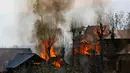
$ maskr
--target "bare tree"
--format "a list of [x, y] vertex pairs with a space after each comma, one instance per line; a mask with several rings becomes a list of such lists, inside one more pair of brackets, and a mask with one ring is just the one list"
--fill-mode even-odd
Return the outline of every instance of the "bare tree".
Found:
[[124, 23], [126, 23], [125, 14], [123, 11], [121, 11], [116, 13], [110, 12], [108, 15], [107, 13], [105, 17], [107, 21], [111, 28], [112, 29], [113, 28], [118, 30], [123, 29], [124, 25], [125, 27]]
[[36, 38], [39, 43], [43, 40], [44, 40], [48, 39], [54, 35], [58, 34], [59, 32], [58, 33], [58, 28], [57, 28], [59, 24], [62, 24], [60, 23], [64, 22], [64, 20], [63, 13], [70, 8], [71, 8], [71, 6], [72, 0], [35, 0], [35, 2], [33, 6], [34, 8], [34, 12], [38, 17], [38, 19], [35, 23], [35, 35], [33, 35], [37, 37]]
[[[55, 40], [55, 36], [59, 35], [60, 33], [59, 29], [57, 28], [59, 24], [62, 24], [65, 20], [63, 15], [64, 13], [65, 12], [71, 8], [72, 0], [34, 0], [33, 9], [34, 13], [36, 14], [38, 18], [35, 23], [34, 30], [34, 36], [36, 40], [37, 48], [37, 52], [40, 53], [42, 49], [41, 45], [42, 47], [42, 44], [40, 43], [46, 40], [48, 40], [48, 47], [44, 47], [48, 50], [46, 51], [49, 57], [50, 57], [50, 53], [51, 45], [52, 47], [56, 39]], [[50, 67], [47, 68], [51, 68], [49, 70], [52, 68]], [[50, 65], [49, 63], [48, 65]]]
[[126, 20], [127, 22], [127, 27], [126, 25], [127, 29], [130, 29], [130, 11], [129, 13], [128, 11]]

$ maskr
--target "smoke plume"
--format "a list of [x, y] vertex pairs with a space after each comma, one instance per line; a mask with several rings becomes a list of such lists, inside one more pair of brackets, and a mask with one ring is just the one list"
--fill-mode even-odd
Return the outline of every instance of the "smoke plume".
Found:
[[[34, 6], [34, 12], [37, 16], [37, 22], [35, 23], [37, 26], [35, 26], [35, 27], [39, 26], [37, 25], [40, 24], [47, 27], [44, 31], [39, 29], [44, 29], [42, 28], [36, 28], [35, 32], [45, 32], [43, 33], [34, 34], [36, 35], [37, 42], [39, 42], [53, 36], [49, 34], [53, 34], [55, 33], [57, 35], [56, 40], [54, 44], [55, 49], [57, 54], [61, 54], [60, 51], [62, 48], [63, 46], [65, 49], [65, 58], [67, 61], [67, 54], [72, 51], [73, 40], [72, 42], [73, 36], [71, 30], [71, 26], [73, 26], [73, 28], [77, 28], [83, 26], [87, 27], [89, 25], [96, 25], [101, 22], [103, 22], [102, 18], [103, 18], [104, 15], [106, 10], [110, 9], [110, 5], [111, 1], [109, 0], [36, 0], [31, 2]], [[44, 39], [43, 37], [44, 35]]]
[[[35, 30], [36, 34], [35, 32], [36, 38], [36, 44], [40, 44], [41, 41], [46, 40], [53, 36], [53, 35], [57, 35], [56, 40], [57, 40], [59, 41], [56, 41], [55, 46], [57, 48], [59, 48], [62, 44], [60, 46], [56, 44], [57, 43], [59, 44], [61, 41], [59, 39], [61, 38], [62, 39], [60, 36], [62, 36], [62, 32], [60, 28], [58, 27], [60, 26], [64, 23], [66, 22], [64, 18], [64, 15], [70, 8], [71, 10], [72, 0], [35, 0], [37, 1], [31, 3], [33, 3], [34, 12], [37, 16], [37, 20], [35, 24]], [[41, 50], [37, 50], [38, 52]], [[42, 32], [43, 30], [43, 34]], [[40, 27], [42, 28], [39, 28]]]
[[61, 45], [61, 42], [63, 46], [64, 44], [65, 50], [65, 56], [67, 57], [65, 57], [67, 61], [68, 56], [67, 58], [68, 53], [72, 51], [72, 50], [73, 40], [72, 42], [73, 36], [71, 30], [71, 26], [73, 26], [73, 28], [78, 28], [83, 26], [87, 27], [88, 25], [92, 26], [90, 25], [97, 25], [102, 22], [103, 22], [102, 18], [103, 18], [106, 12], [105, 11], [109, 9], [110, 9], [109, 3], [111, 2], [108, 0], [79, 0], [82, 2], [78, 4], [77, 5], [78, 0], [75, 0], [73, 6], [73, 8], [71, 10], [64, 14], [65, 22], [61, 25], [59, 27], [62, 31], [62, 37], [60, 34], [60, 38], [56, 41], [58, 42], [56, 42], [58, 46], [59, 42]]

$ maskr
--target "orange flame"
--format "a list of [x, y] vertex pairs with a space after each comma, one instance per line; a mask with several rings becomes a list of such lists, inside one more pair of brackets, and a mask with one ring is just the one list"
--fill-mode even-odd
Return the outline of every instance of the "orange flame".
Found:
[[[92, 32], [94, 34], [95, 37], [92, 36], [92, 35], [89, 34], [89, 33], [87, 34], [86, 39], [84, 39], [80, 41], [79, 49], [80, 49], [79, 52], [78, 52], [78, 48], [76, 46], [74, 46], [74, 54], [76, 54], [80, 52], [80, 54], [84, 54], [84, 55], [92, 55], [93, 52], [92, 52], [94, 49], [96, 53], [99, 53], [100, 50], [100, 43], [98, 41], [94, 43], [88, 41], [86, 39], [91, 40], [92, 37], [94, 40], [98, 40], [99, 39], [99, 37], [97, 32], [98, 26], [95, 27]], [[98, 31], [101, 33], [101, 30]], [[103, 28], [103, 30], [106, 28]], [[103, 33], [103, 34], [106, 34], [106, 33]], [[92, 50], [92, 51], [91, 51]]]
[[85, 40], [81, 40], [80, 48], [80, 52], [81, 54], [85, 54], [89, 55], [89, 53], [87, 52], [89, 49], [89, 45], [85, 44], [88, 42]]
[[[95, 44], [91, 43], [87, 43], [87, 41], [85, 40], [81, 40], [80, 48], [79, 52], [80, 50], [80, 54], [89, 55], [91, 55], [92, 52], [89, 52], [89, 50], [95, 50], [96, 53], [99, 53], [100, 48], [100, 44], [98, 43]], [[74, 54], [75, 54], [79, 53], [77, 48], [74, 48]]]
[[[49, 40], [46, 40], [41, 42], [41, 47], [42, 48], [40, 53], [40, 56], [47, 61], [49, 60], [50, 57], [56, 57], [56, 54], [54, 49], [53, 42], [55, 41], [49, 39]], [[50, 52], [50, 55], [47, 53]], [[49, 46], [51, 47], [49, 48]], [[49, 57], [49, 56], [51, 56]], [[50, 49], [50, 50], [49, 50]]]
[[55, 69], [59, 68], [62, 64], [62, 60], [61, 59], [57, 59], [57, 60], [53, 62], [53, 64], [56, 68]]
[[[52, 57], [56, 57], [56, 55], [53, 44], [54, 43], [54, 39], [52, 38], [48, 40], [46, 40], [41, 42], [41, 49], [42, 47], [40, 54], [41, 57], [47, 61]], [[60, 67], [62, 63], [62, 60], [60, 59], [58, 59], [52, 63], [55, 67], [56, 69]], [[50, 52], [50, 55], [47, 53]], [[50, 48], [49, 49], [49, 47], [50, 47]], [[50, 56], [50, 57], [49, 58], [49, 56]]]
[[[83, 39], [82, 41], [81, 39], [79, 46], [74, 45], [74, 54], [80, 53], [81, 54], [88, 55], [92, 55], [93, 51], [94, 49], [96, 53], [99, 53], [100, 49], [100, 45], [99, 42], [93, 42], [95, 43], [90, 42], [85, 39]], [[45, 40], [41, 42], [41, 46], [42, 50], [41, 51], [40, 56], [47, 61], [50, 59], [48, 58], [55, 57], [56, 57], [56, 55], [53, 44], [54, 42], [54, 38], [50, 38], [52, 39]], [[93, 30], [93, 33], [95, 37], [93, 37], [89, 34], [87, 34], [86, 38], [89, 40], [91, 40], [91, 38], [95, 40], [98, 40], [99, 39], [98, 35], [97, 30], [98, 27], [94, 27], [96, 28]], [[56, 69], [60, 67], [62, 64], [62, 60], [60, 59], [55, 60], [52, 64], [56, 67]], [[99, 32], [101, 33], [100, 29]], [[74, 43], [77, 44], [77, 43], [78, 42]], [[77, 48], [78, 46], [79, 48], [80, 49]], [[49, 50], [50, 53], [48, 53]], [[103, 30], [105, 29], [104, 27]], [[49, 54], [51, 55], [48, 55]]]

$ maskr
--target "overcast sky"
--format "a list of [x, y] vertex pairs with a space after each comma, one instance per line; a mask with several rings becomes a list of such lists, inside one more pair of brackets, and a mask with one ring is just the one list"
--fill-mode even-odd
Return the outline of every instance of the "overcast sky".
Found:
[[26, 5], [25, 0], [0, 0], [0, 47], [3, 46], [1, 47], [16, 45], [14, 44], [19, 44], [20, 41], [18, 37], [20, 35], [16, 32], [18, 29], [18, 20], [19, 20], [18, 18], [19, 14], [23, 12], [25, 13], [27, 12], [27, 8], [25, 7]]
[[[17, 38], [18, 34], [15, 32], [19, 29], [17, 29], [18, 25], [18, 21], [17, 23], [18, 18], [17, 18], [19, 13], [24, 12], [26, 13], [27, 9], [28, 8], [25, 8], [26, 5], [24, 1], [26, 0], [0, 0], [0, 47], [3, 46], [8, 46], [6, 45], [11, 46], [17, 44], [20, 42], [19, 38]], [[130, 0], [112, 0], [113, 10], [115, 11], [119, 11], [121, 10], [126, 12], [130, 12]]]
[[130, 12], [130, 0], [112, 0], [112, 4], [113, 4], [114, 11], [120, 11], [121, 10], [126, 12]]

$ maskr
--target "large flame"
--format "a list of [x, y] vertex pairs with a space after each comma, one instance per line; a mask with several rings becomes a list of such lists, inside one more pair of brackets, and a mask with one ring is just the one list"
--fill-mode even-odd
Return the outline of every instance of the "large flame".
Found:
[[[56, 57], [56, 55], [53, 44], [54, 42], [54, 40], [50, 39], [48, 40], [42, 41], [41, 44], [41, 49], [42, 47], [40, 54], [41, 57], [47, 61], [48, 61], [50, 57]], [[51, 53], [48, 53], [49, 52]]]
[[[87, 40], [87, 39], [90, 39], [93, 38], [94, 40], [98, 40], [100, 38], [98, 37], [97, 29], [98, 27], [95, 27], [95, 29], [92, 32], [94, 34], [95, 37], [92, 37], [92, 35], [89, 34], [87, 34], [87, 37], [84, 38], [84, 39], [81, 40], [79, 41], [78, 42], [80, 42], [80, 43], [78, 43], [79, 47], [76, 45], [77, 42], [76, 43], [74, 43], [74, 54], [90, 55], [91, 56], [93, 53], [99, 54], [99, 51], [100, 51], [100, 44], [99, 41], [94, 42]], [[54, 49], [54, 44], [53, 44], [54, 43], [54, 38], [51, 38], [51, 39], [45, 40], [41, 42], [41, 48], [42, 48], [40, 55], [42, 58], [45, 59], [47, 62], [51, 57], [55, 57], [56, 58], [57, 56]], [[59, 67], [61, 67], [62, 64], [62, 61], [61, 58], [56, 59], [55, 61], [53, 61], [53, 63], [52, 63], [55, 66], [55, 69], [58, 69]], [[101, 33], [100, 29], [99, 32]], [[103, 34], [106, 34], [106, 33], [103, 33]], [[87, 38], [86, 40], [85, 38]], [[48, 51], [50, 52], [48, 53]], [[104, 29], [104, 28], [103, 29]], [[77, 47], [78, 47], [78, 48]]]
[[[99, 37], [97, 31], [99, 27], [98, 26], [95, 26], [95, 27], [92, 32], [94, 34], [94, 38], [93, 35], [90, 35], [90, 32], [89, 33], [84, 33], [85, 35], [88, 35], [84, 39], [80, 41], [79, 48], [77, 48], [76, 46], [74, 46], [74, 54], [76, 54], [79, 53], [84, 55], [92, 55], [93, 52], [95, 51], [95, 53], [99, 54], [99, 51], [100, 51], [100, 44], [98, 40], [99, 40]], [[108, 32], [107, 33], [106, 32], [103, 33], [103, 35], [105, 35], [108, 34]], [[105, 30], [105, 27], [102, 29]], [[101, 30], [98, 31], [101, 33]], [[93, 41], [96, 41], [96, 42], [93, 42]], [[93, 40], [91, 40], [92, 38]], [[97, 41], [96, 40], [97, 40]]]
[[81, 40], [80, 45], [80, 49], [78, 53], [78, 49], [76, 48], [74, 48], [74, 54], [80, 53], [79, 52], [81, 53], [79, 54], [90, 55], [93, 53], [89, 50], [95, 50], [96, 53], [99, 53], [100, 48], [100, 44], [98, 43], [89, 43], [85, 40]]
[[[56, 59], [56, 55], [57, 56], [55, 52], [53, 42], [54, 44], [54, 39], [49, 39], [41, 42], [41, 47], [42, 49], [40, 53], [40, 56], [47, 61], [52, 57], [55, 57]], [[61, 59], [57, 59], [52, 63], [55, 67], [55, 69], [59, 68], [61, 66], [62, 62], [62, 60]], [[48, 53], [49, 52], [51, 53]], [[50, 54], [50, 55], [49, 56], [49, 54]]]

